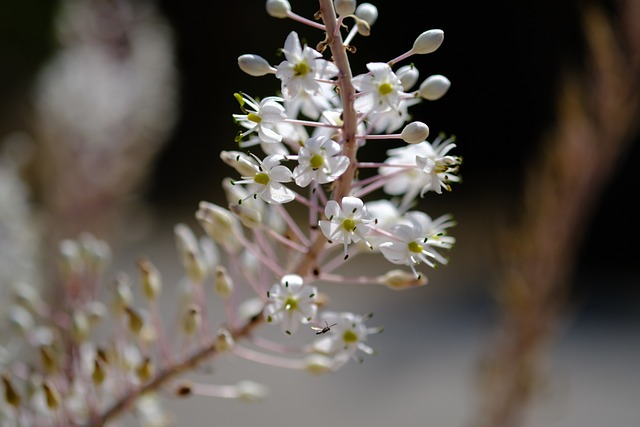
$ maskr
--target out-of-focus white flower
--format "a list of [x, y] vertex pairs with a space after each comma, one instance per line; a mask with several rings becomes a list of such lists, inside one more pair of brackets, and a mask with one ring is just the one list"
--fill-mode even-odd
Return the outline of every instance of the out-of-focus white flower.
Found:
[[447, 229], [455, 225], [450, 216], [444, 215], [433, 221], [426, 213], [417, 211], [407, 212], [404, 217], [407, 221], [392, 228], [391, 232], [393, 238], [380, 244], [379, 248], [384, 257], [394, 264], [406, 265], [411, 268], [416, 277], [420, 277], [415, 267], [422, 263], [435, 267], [435, 260], [445, 265], [448, 261], [433, 248], [443, 248], [450, 249], [455, 242], [455, 238], [447, 235]]
[[367, 327], [365, 323], [372, 315], [358, 315], [348, 312], [337, 313], [335, 312], [322, 312], [321, 321], [333, 325], [330, 332], [322, 335], [322, 337], [315, 341], [313, 345], [314, 350], [322, 354], [333, 355], [338, 365], [346, 363], [350, 358], [359, 361], [361, 361], [357, 354], [358, 350], [369, 355], [374, 354], [374, 350], [366, 343], [369, 335], [382, 332], [380, 328], [373, 328]]
[[294, 274], [290, 274], [282, 277], [280, 281], [272, 286], [268, 293], [268, 301], [264, 309], [264, 314], [268, 323], [280, 323], [283, 331], [290, 335], [296, 332], [301, 323], [308, 323], [314, 319], [318, 310], [317, 301], [317, 289], [312, 286], [304, 284], [302, 277]]

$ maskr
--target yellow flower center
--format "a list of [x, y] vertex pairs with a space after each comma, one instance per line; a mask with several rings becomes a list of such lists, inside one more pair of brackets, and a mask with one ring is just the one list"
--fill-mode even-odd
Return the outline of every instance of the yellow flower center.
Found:
[[350, 219], [348, 218], [344, 220], [343, 219], [342, 226], [345, 230], [349, 232], [353, 232], [355, 229], [356, 225], [353, 219]]
[[350, 344], [350, 343], [354, 343], [358, 341], [358, 335], [352, 330], [346, 330], [343, 334], [342, 338], [344, 342]]
[[266, 185], [268, 184], [270, 179], [268, 175], [268, 174], [261, 172], [262, 173], [257, 173], [254, 177], [254, 181], [259, 184]]
[[423, 248], [421, 245], [414, 241], [413, 241], [408, 244], [408, 248], [410, 252], [417, 253], [422, 253], [423, 249]]
[[392, 92], [393, 90], [393, 88], [391, 84], [389, 83], [382, 83], [384, 84], [380, 84], [378, 88], [379, 90], [380, 95], [386, 95]]
[[255, 123], [260, 123], [262, 120], [260, 116], [254, 113], [250, 113], [247, 115], [247, 119]]
[[285, 302], [284, 306], [285, 310], [289, 311], [293, 311], [297, 309], [298, 305], [298, 303], [296, 299], [289, 297]]
[[318, 154], [314, 154], [310, 159], [310, 166], [315, 170], [320, 168], [324, 164], [324, 160], [322, 156]]
[[300, 62], [295, 65], [293, 71], [294, 69], [294, 75], [297, 76], [303, 76], [310, 72], [311, 70], [307, 63], [305, 62]]

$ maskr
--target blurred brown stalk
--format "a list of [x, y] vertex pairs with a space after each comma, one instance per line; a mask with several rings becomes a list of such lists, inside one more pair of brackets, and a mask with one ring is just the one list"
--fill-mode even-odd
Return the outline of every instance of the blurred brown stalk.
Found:
[[581, 11], [587, 50], [584, 70], [565, 74], [557, 98], [557, 123], [542, 142], [542, 152], [536, 162], [529, 167], [525, 180], [522, 203], [517, 224], [506, 233], [498, 244], [499, 272], [496, 289], [501, 319], [496, 334], [482, 363], [479, 392], [482, 402], [473, 425], [484, 427], [512, 427], [524, 424], [529, 404], [544, 382], [543, 365], [545, 349], [556, 334], [556, 329], [567, 304], [567, 294], [582, 235], [598, 202], [598, 198], [609, 182], [618, 163], [627, 151], [638, 131], [640, 112], [640, 1], [630, 0], [620, 3], [618, 22], [593, 5]]

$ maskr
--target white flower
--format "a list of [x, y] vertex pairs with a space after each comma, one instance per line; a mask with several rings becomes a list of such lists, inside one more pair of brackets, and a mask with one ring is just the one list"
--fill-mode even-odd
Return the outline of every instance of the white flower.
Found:
[[434, 260], [444, 264], [448, 261], [433, 248], [443, 248], [450, 249], [455, 242], [455, 238], [446, 235], [447, 229], [455, 225], [450, 216], [446, 215], [440, 217], [434, 221], [427, 214], [417, 211], [412, 211], [404, 215], [406, 221], [393, 227], [391, 231], [395, 239], [380, 244], [379, 248], [384, 257], [393, 263], [410, 266], [416, 277], [420, 277], [415, 268], [419, 263], [424, 263], [432, 267], [436, 266]]
[[390, 110], [398, 110], [399, 105], [403, 91], [402, 83], [387, 63], [370, 63], [366, 65], [370, 72], [353, 77], [353, 86], [361, 93], [357, 101], [359, 108], [365, 112], [380, 112]]
[[323, 354], [333, 355], [339, 364], [346, 363], [350, 358], [361, 361], [356, 355], [358, 350], [370, 355], [374, 353], [373, 349], [365, 343], [369, 335], [381, 332], [381, 328], [369, 328], [365, 325], [365, 321], [371, 317], [371, 315], [362, 316], [347, 312], [340, 313], [328, 312], [324, 312], [321, 317], [322, 324], [333, 325], [328, 333], [324, 334], [313, 345], [314, 350]]
[[294, 274], [290, 274], [282, 277], [279, 283], [275, 283], [267, 293], [268, 301], [264, 309], [264, 314], [268, 323], [280, 323], [283, 331], [289, 335], [295, 333], [301, 323], [308, 323], [314, 319], [317, 313], [318, 308], [317, 303], [317, 290], [314, 286], [304, 285], [302, 277]]
[[449, 138], [443, 141], [443, 137], [438, 137], [434, 143], [430, 145], [426, 140], [424, 143], [424, 154], [418, 154], [416, 157], [416, 164], [423, 174], [428, 175], [427, 183], [422, 189], [420, 195], [422, 198], [426, 191], [432, 191], [441, 194], [443, 188], [448, 191], [451, 191], [450, 182], [458, 182], [460, 179], [457, 175], [461, 161], [460, 157], [447, 155], [448, 152], [457, 146], [453, 142], [455, 138]]
[[[394, 167], [381, 167], [378, 172], [382, 175], [387, 175], [388, 179], [383, 189], [389, 195], [403, 195], [402, 206], [406, 206], [419, 194], [422, 198], [427, 191], [434, 191], [441, 194], [441, 189], [451, 190], [449, 183], [461, 180], [456, 174], [462, 159], [446, 155], [455, 145], [452, 137], [445, 140], [440, 135], [432, 144], [427, 141], [418, 144], [408, 145], [386, 151], [390, 157], [384, 163], [391, 165], [398, 165]], [[407, 166], [403, 168], [398, 166]]]
[[[370, 228], [367, 224], [372, 222], [364, 205], [361, 199], [354, 197], [344, 197], [342, 200], [342, 207], [334, 200], [328, 201], [325, 210], [325, 215], [328, 219], [319, 221], [319, 225], [323, 233], [327, 238], [331, 242], [335, 241], [344, 243], [344, 252], [345, 260], [348, 256], [348, 245], [352, 242], [356, 243], [363, 239], [366, 243], [364, 236], [369, 232]], [[367, 241], [367, 245], [371, 246]]]
[[341, 145], [325, 136], [318, 136], [307, 139], [299, 151], [298, 158], [298, 166], [294, 169], [293, 174], [294, 179], [297, 185], [301, 187], [306, 187], [312, 180], [319, 184], [323, 184], [335, 181], [341, 175], [346, 171], [349, 165], [349, 160], [347, 156], [341, 155]]
[[[277, 143], [282, 140], [282, 136], [273, 130], [274, 125], [287, 119], [284, 107], [281, 103], [283, 99], [279, 97], [272, 96], [264, 98], [259, 103], [247, 94], [237, 93], [234, 95], [240, 104], [241, 108], [246, 114], [234, 114], [233, 117], [238, 124], [248, 129], [247, 131], [238, 134], [236, 141], [238, 142], [247, 135], [253, 132], [257, 132], [260, 139], [266, 143]], [[248, 111], [246, 107], [251, 108]]]
[[252, 163], [254, 174], [251, 176], [242, 176], [243, 180], [235, 181], [234, 184], [249, 184], [252, 188], [250, 196], [256, 197], [258, 196], [267, 203], [276, 203], [278, 204], [287, 203], [295, 199], [295, 193], [281, 183], [292, 181], [292, 172], [287, 168], [279, 163], [285, 157], [280, 155], [269, 155], [261, 161], [254, 156], [256, 163]]
[[282, 81], [282, 92], [284, 97], [291, 98], [296, 97], [301, 90], [311, 94], [317, 94], [320, 90], [320, 86], [316, 79], [323, 79], [327, 80], [335, 77], [338, 73], [338, 69], [333, 63], [323, 59], [321, 53], [307, 46], [302, 47], [296, 32], [291, 32], [285, 41], [283, 52], [285, 56], [286, 60], [281, 62], [277, 68], [276, 77]]

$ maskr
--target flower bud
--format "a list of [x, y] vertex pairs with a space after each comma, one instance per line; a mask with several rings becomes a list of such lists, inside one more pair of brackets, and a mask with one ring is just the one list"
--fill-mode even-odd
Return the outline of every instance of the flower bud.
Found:
[[176, 239], [176, 244], [179, 256], [188, 277], [195, 283], [201, 283], [207, 273], [208, 268], [200, 253], [200, 248], [197, 239], [189, 227], [184, 224], [177, 224], [174, 228], [174, 232]]
[[190, 336], [197, 332], [200, 327], [202, 319], [200, 307], [192, 303], [187, 309], [184, 316], [182, 324], [182, 330], [185, 335]]
[[321, 355], [316, 354], [307, 357], [304, 361], [305, 365], [304, 366], [306, 371], [313, 374], [322, 374], [334, 371], [334, 363], [332, 359], [328, 357]]
[[242, 234], [241, 226], [239, 221], [232, 213], [225, 209], [214, 204], [206, 202], [200, 202], [199, 209], [196, 213], [196, 217], [207, 234], [212, 240], [221, 246], [227, 251], [232, 254], [237, 254], [243, 246], [237, 236]]
[[262, 76], [274, 72], [275, 70], [264, 58], [258, 55], [252, 54], [244, 54], [238, 57], [238, 64], [240, 69], [244, 72], [252, 76]]
[[127, 307], [131, 305], [133, 301], [133, 294], [131, 288], [131, 283], [128, 275], [124, 273], [121, 273], [116, 276], [115, 283], [114, 296], [114, 300], [112, 304], [112, 309], [115, 314], [119, 314], [124, 311]]
[[230, 350], [234, 346], [235, 342], [233, 337], [229, 331], [225, 329], [220, 329], [217, 334], [216, 339], [216, 350], [221, 353]]
[[417, 68], [412, 64], [400, 67], [395, 73], [400, 80], [404, 90], [407, 91], [411, 89], [417, 82], [419, 77], [419, 72]]
[[221, 265], [216, 267], [215, 274], [215, 278], [214, 287], [215, 291], [218, 295], [224, 299], [226, 299], [230, 296], [232, 292], [234, 287], [232, 278], [229, 275], [225, 267]]
[[412, 52], [415, 54], [426, 54], [431, 53], [438, 49], [442, 43], [444, 38], [444, 32], [439, 29], [433, 29], [424, 32], [416, 39], [412, 48]]
[[30, 311], [36, 311], [42, 306], [43, 302], [40, 296], [35, 287], [27, 283], [20, 282], [15, 284], [12, 289], [13, 297], [16, 303], [20, 305], [26, 309]]
[[425, 275], [421, 275], [417, 278], [415, 274], [399, 269], [388, 271], [385, 275], [379, 277], [380, 282], [384, 284], [391, 289], [396, 290], [400, 290], [422, 286], [427, 284], [427, 279]]
[[359, 18], [367, 22], [369, 26], [372, 26], [377, 19], [378, 15], [378, 11], [376, 7], [369, 3], [361, 3], [356, 9], [355, 15]]
[[71, 335], [76, 343], [81, 343], [87, 340], [89, 336], [91, 330], [91, 326], [88, 317], [83, 311], [77, 310], [72, 313], [71, 320]]
[[429, 128], [424, 122], [415, 121], [405, 126], [401, 133], [402, 139], [409, 144], [414, 144], [419, 143], [425, 141], [429, 134]]
[[42, 388], [44, 393], [46, 405], [50, 410], [54, 410], [58, 408], [60, 404], [61, 400], [61, 395], [50, 380], [45, 380], [42, 384]]
[[370, 35], [371, 31], [371, 28], [369, 24], [365, 20], [361, 19], [354, 15], [353, 16], [354, 20], [355, 19], [357, 27], [357, 33], [361, 35], [366, 37]]
[[334, 6], [335, 10], [339, 16], [345, 17], [354, 13], [356, 9], [356, 0], [334, 0]]
[[140, 364], [136, 367], [135, 371], [136, 375], [142, 382], [146, 382], [147, 380], [151, 378], [154, 372], [154, 368], [150, 358], [149, 357], [145, 357]]
[[160, 292], [162, 287], [161, 277], [159, 272], [155, 266], [147, 258], [141, 258], [136, 262], [140, 275], [140, 279], [145, 297], [150, 301], [155, 300]]
[[82, 233], [78, 239], [78, 243], [80, 244], [81, 252], [85, 265], [93, 272], [98, 273], [104, 270], [111, 260], [111, 249], [107, 243], [97, 238], [90, 233]]
[[100, 385], [105, 382], [104, 381], [106, 377], [106, 372], [103, 366], [102, 365], [103, 362], [97, 358], [94, 360], [92, 376], [92, 381], [94, 385]]
[[140, 314], [130, 307], [126, 307], [125, 310], [128, 316], [129, 322], [129, 328], [131, 332], [135, 335], [139, 335], [143, 328], [144, 324], [144, 320], [141, 314]]
[[27, 310], [23, 307], [18, 305], [13, 305], [8, 309], [7, 319], [9, 322], [9, 324], [19, 332], [23, 334], [29, 333], [34, 329], [36, 324], [33, 315]]
[[425, 80], [420, 86], [418, 93], [420, 97], [431, 101], [436, 100], [442, 97], [448, 90], [452, 83], [445, 77], [441, 75], [432, 75]]
[[262, 224], [262, 216], [261, 211], [252, 207], [246, 206], [246, 204], [241, 204], [234, 203], [229, 206], [232, 213], [234, 213], [244, 226], [248, 228], [259, 228]]
[[289, 13], [291, 12], [291, 8], [290, 3], [286, 0], [267, 0], [266, 5], [266, 10], [269, 15], [276, 18], [287, 18]]
[[4, 388], [4, 401], [15, 408], [19, 408], [21, 401], [21, 396], [15, 388], [12, 381], [7, 372], [3, 372], [2, 377], [2, 381]]
[[263, 385], [253, 381], [246, 380], [244, 381], [240, 381], [236, 386], [236, 398], [246, 401], [258, 401], [262, 400], [266, 397], [268, 393], [268, 389]]
[[69, 239], [64, 239], [59, 243], [58, 248], [59, 255], [58, 262], [64, 278], [69, 280], [81, 272], [84, 267], [84, 265], [79, 244], [75, 240]]
[[256, 163], [254, 159], [249, 155], [245, 153], [237, 151], [226, 151], [224, 150], [220, 152], [220, 157], [223, 162], [228, 165], [232, 167], [242, 176], [254, 176], [256, 173]]

